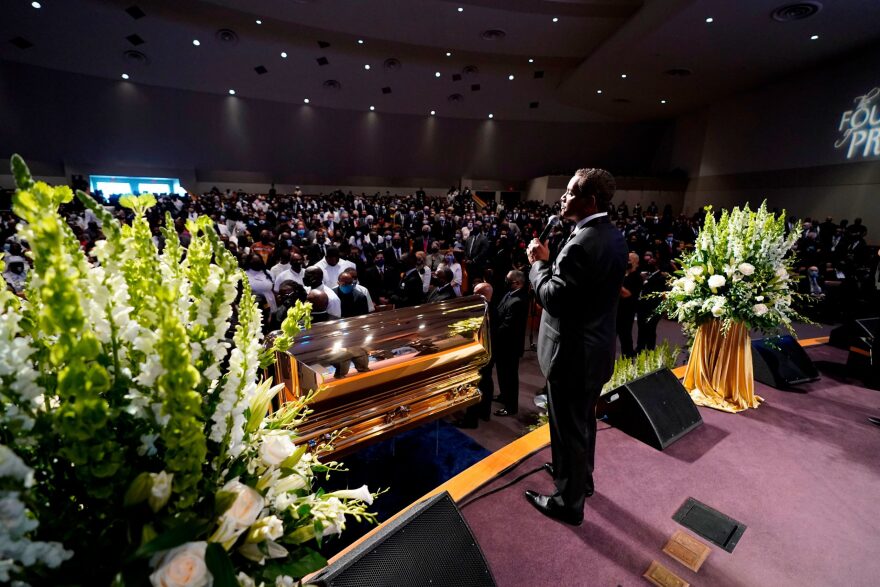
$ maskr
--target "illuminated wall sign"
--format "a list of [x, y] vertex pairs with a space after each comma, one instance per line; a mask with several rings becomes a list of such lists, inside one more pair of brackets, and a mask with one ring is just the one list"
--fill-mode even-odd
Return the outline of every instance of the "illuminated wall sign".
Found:
[[855, 109], [843, 112], [838, 129], [841, 135], [835, 143], [835, 148], [840, 149], [845, 148], [847, 153], [847, 159], [880, 156], [880, 106], [880, 87], [875, 87], [864, 95], [854, 98]]

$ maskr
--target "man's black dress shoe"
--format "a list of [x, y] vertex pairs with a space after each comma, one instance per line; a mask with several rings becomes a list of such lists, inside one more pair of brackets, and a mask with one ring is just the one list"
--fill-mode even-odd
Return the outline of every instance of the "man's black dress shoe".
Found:
[[[545, 462], [542, 467], [545, 470], [555, 479], [555, 473], [552, 462]], [[585, 491], [585, 497], [591, 497], [594, 493], [594, 487], [592, 484], [588, 484]]]
[[511, 416], [516, 415], [510, 413], [505, 409], [501, 408], [503, 409], [499, 409], [494, 412], [494, 415], [500, 417]]
[[579, 526], [583, 523], [583, 512], [579, 512], [570, 510], [558, 505], [556, 501], [551, 498], [554, 496], [543, 495], [531, 490], [525, 490], [525, 496], [528, 502], [540, 512], [546, 516], [570, 525]]
[[876, 426], [880, 426], [880, 418], [874, 417], [867, 417], [868, 421]]

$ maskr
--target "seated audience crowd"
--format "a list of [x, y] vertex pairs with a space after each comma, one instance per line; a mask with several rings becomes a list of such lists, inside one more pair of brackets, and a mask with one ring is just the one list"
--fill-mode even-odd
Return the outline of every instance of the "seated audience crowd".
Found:
[[[481, 207], [468, 190], [451, 190], [447, 197], [428, 198], [422, 189], [408, 196], [355, 194], [338, 191], [327, 195], [271, 194], [271, 195], [215, 190], [201, 195], [161, 196], [149, 215], [156, 242], [162, 247], [161, 221], [170, 211], [183, 246], [189, 243], [186, 221], [205, 214], [213, 219], [225, 245], [237, 257], [265, 313], [265, 329], [276, 329], [296, 299], [313, 301], [316, 321], [354, 316], [391, 307], [403, 307], [470, 294], [483, 281], [504, 295], [506, 274], [515, 269], [528, 275], [526, 244], [541, 232], [549, 216], [560, 208], [531, 201], [504, 206], [491, 202]], [[622, 289], [618, 323], [623, 354], [655, 347], [658, 318], [652, 313], [659, 301], [644, 294], [665, 290], [667, 276], [677, 269], [676, 258], [696, 241], [703, 213], [675, 216], [669, 204], [661, 211], [653, 202], [645, 208], [620, 201], [608, 213], [626, 238], [631, 252], [628, 274]], [[806, 217], [797, 247], [802, 293], [816, 301], [809, 313], [814, 318], [832, 322], [854, 315], [877, 303], [880, 274], [877, 253], [866, 244], [867, 227], [860, 220], [836, 223], [829, 216], [822, 223]], [[15, 240], [15, 216], [5, 211], [0, 216], [0, 232], [5, 252], [4, 279], [11, 290], [22, 296], [29, 264], [25, 243]], [[75, 200], [63, 210], [86, 252], [103, 236], [97, 218]], [[569, 227], [561, 223], [552, 231], [549, 244], [552, 255], [565, 243]], [[114, 202], [107, 205], [125, 222], [131, 213]], [[632, 336], [633, 321], [639, 325], [635, 345]], [[792, 217], [787, 224], [792, 231], [797, 223]]]

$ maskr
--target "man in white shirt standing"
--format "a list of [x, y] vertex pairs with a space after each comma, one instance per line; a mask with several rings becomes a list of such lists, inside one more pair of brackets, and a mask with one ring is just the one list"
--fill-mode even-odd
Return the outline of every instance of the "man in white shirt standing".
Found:
[[289, 266], [288, 269], [283, 271], [276, 276], [274, 282], [274, 289], [277, 292], [281, 283], [288, 280], [293, 280], [303, 286], [304, 271], [303, 266], [303, 258], [301, 254], [296, 252], [290, 254]]
[[323, 283], [329, 290], [337, 286], [338, 280], [340, 274], [347, 269], [355, 267], [355, 265], [349, 261], [340, 258], [339, 250], [336, 246], [331, 246], [326, 249], [325, 257], [313, 265], [319, 268], [323, 271]]

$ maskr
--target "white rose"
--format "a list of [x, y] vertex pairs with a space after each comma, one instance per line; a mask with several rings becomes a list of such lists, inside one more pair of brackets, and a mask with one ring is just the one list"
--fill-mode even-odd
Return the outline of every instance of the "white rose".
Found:
[[759, 303], [753, 306], [752, 309], [756, 316], [762, 316], [768, 312], [768, 308], [765, 304]]
[[211, 587], [213, 583], [213, 577], [209, 571], [205, 562], [206, 541], [186, 543], [168, 551], [158, 560], [158, 568], [149, 576], [152, 587]]
[[268, 466], [275, 466], [279, 465], [294, 453], [296, 448], [289, 435], [285, 433], [264, 435], [259, 449], [261, 460]]
[[723, 306], [718, 305], [720, 306], [713, 306], [711, 310], [711, 312], [714, 317], [720, 317], [723, 313]]
[[788, 275], [787, 270], [783, 267], [779, 267], [775, 272], [775, 274], [778, 278], [783, 279], [788, 277]]
[[293, 587], [297, 584], [292, 577], [284, 575], [276, 577], [275, 587]]
[[702, 275], [704, 269], [702, 266], [698, 265], [692, 267], [688, 269], [687, 273], [692, 276], [694, 277]]
[[758, 296], [756, 296], [755, 300], [759, 302], [763, 301], [764, 300], [764, 296], [760, 295]]
[[691, 279], [686, 279], [683, 285], [684, 292], [689, 295], [694, 293], [696, 287], [696, 283]]
[[220, 518], [218, 527], [208, 540], [212, 542], [221, 543], [227, 551], [239, 536], [255, 522], [264, 507], [264, 498], [260, 493], [236, 479], [227, 483], [221, 491], [234, 493], [236, 497], [233, 503]]
[[363, 501], [368, 505], [372, 505], [373, 501], [373, 497], [366, 485], [364, 485], [359, 488], [352, 490], [340, 490], [327, 494], [328, 496], [343, 499], [355, 499]]
[[738, 267], [739, 272], [746, 276], [749, 276], [753, 274], [756, 268], [751, 264], [743, 262]]
[[148, 503], [152, 510], [156, 512], [166, 505], [171, 495], [173, 475], [164, 471], [150, 474], [151, 482], [150, 494], [148, 497]]
[[708, 281], [708, 285], [713, 291], [718, 288], [723, 287], [726, 283], [726, 279], [724, 276], [716, 274], [709, 277]]

